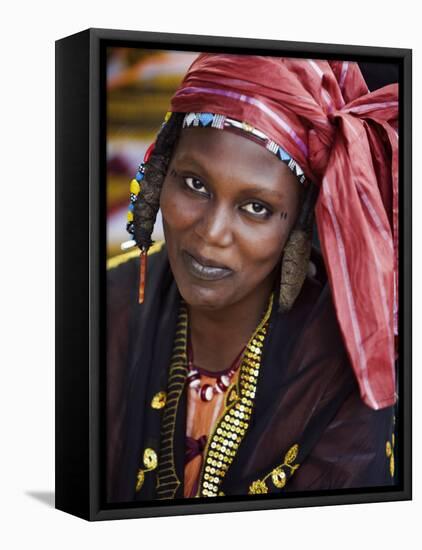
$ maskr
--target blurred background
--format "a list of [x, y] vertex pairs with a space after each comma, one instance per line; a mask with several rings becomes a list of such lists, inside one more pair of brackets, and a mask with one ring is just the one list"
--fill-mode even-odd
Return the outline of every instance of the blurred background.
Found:
[[[169, 109], [171, 97], [179, 85], [185, 73], [199, 52], [184, 52], [164, 50], [151, 50], [119, 47], [107, 49], [107, 258], [121, 253], [120, 244], [131, 237], [126, 231], [126, 219], [129, 202], [129, 184], [142, 160], [147, 149], [154, 140]], [[163, 239], [161, 216], [159, 212], [152, 239], [157, 240]]]

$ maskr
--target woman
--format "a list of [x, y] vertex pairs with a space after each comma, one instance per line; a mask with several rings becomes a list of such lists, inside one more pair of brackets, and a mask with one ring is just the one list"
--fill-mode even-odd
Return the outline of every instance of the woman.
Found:
[[[109, 273], [108, 300], [108, 410], [107, 429], [109, 502], [383, 486], [394, 484], [394, 405], [396, 401], [394, 362], [395, 278], [397, 259], [397, 84], [370, 93], [356, 63], [202, 53], [193, 63], [172, 100], [171, 109], [132, 186], [132, 200], [128, 228], [141, 251], [141, 261], [131, 255], [118, 259]], [[156, 213], [161, 205], [166, 244], [146, 260]], [[322, 255], [310, 245], [315, 211]]]

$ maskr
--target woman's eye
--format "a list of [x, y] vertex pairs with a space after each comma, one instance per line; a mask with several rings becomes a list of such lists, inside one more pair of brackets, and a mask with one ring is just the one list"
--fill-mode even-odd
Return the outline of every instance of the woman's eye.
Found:
[[264, 218], [268, 218], [271, 214], [270, 210], [260, 203], [256, 202], [251, 202], [242, 207], [245, 211], [257, 217]]
[[208, 193], [203, 183], [198, 179], [194, 177], [183, 177], [184, 181], [187, 187], [196, 192], [201, 194], [208, 195]]

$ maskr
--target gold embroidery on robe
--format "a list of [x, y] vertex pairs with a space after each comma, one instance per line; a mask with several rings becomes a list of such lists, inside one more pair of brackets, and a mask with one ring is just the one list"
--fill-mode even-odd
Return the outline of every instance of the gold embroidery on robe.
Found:
[[386, 442], [386, 455], [389, 460], [389, 466], [390, 474], [392, 478], [394, 477], [395, 467], [394, 453], [395, 437], [393, 432], [391, 442], [389, 441]]
[[165, 406], [166, 402], [167, 395], [165, 391], [161, 391], [154, 395], [154, 396], [151, 402], [151, 407], [158, 410], [163, 408]]
[[152, 448], [148, 448], [144, 450], [143, 459], [143, 465], [146, 467], [143, 469], [139, 469], [137, 475], [136, 492], [139, 492], [143, 485], [145, 478], [145, 473], [153, 470], [157, 467], [158, 461], [156, 452]]
[[263, 494], [268, 493], [269, 489], [266, 481], [270, 479], [275, 488], [280, 489], [284, 488], [288, 480], [300, 466], [299, 464], [293, 464], [298, 456], [299, 449], [299, 445], [295, 444], [289, 449], [285, 455], [283, 463], [275, 468], [269, 473], [261, 479], [255, 481], [249, 486], [248, 495], [259, 494]]

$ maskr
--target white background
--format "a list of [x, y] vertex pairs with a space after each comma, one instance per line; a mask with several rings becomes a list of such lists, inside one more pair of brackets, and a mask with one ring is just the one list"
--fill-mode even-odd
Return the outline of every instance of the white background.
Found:
[[[420, 466], [421, 462], [421, 380], [419, 336], [421, 300], [419, 240], [422, 236], [420, 207], [421, 95], [421, 18], [417, 14], [417, 1], [294, 1], [236, 2], [208, 0], [163, 2], [150, 0], [133, 2], [125, 0], [54, 2], [39, 0], [34, 2], [3, 2], [1, 9], [1, 84], [0, 88], [1, 184], [1, 267], [0, 294], [1, 330], [0, 362], [3, 374], [0, 386], [0, 546], [5, 549], [26, 548], [86, 548], [97, 545], [103, 549], [128, 547], [137, 548], [191, 547], [221, 549], [233, 544], [248, 548], [276, 548], [281, 547], [339, 549], [399, 548], [412, 540], [410, 548], [420, 548], [422, 515]], [[89, 523], [53, 509], [54, 473], [54, 41], [89, 27], [93, 27], [350, 44], [413, 48], [414, 52], [414, 259], [414, 426], [414, 502], [375, 504]]]

